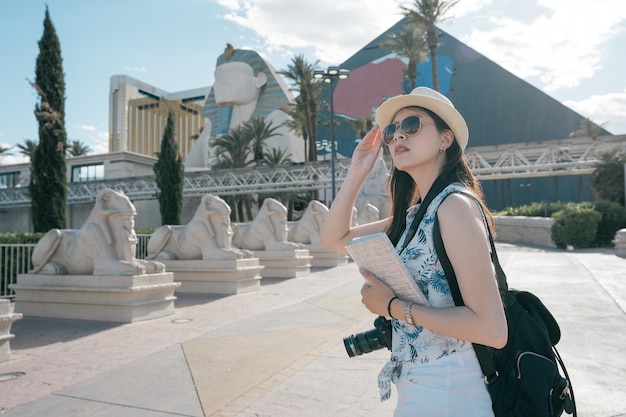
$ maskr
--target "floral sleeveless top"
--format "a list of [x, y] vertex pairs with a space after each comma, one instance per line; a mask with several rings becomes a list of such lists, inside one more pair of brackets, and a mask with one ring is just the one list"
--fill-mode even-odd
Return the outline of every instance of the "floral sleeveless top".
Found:
[[[424, 216], [415, 235], [400, 255], [405, 264], [432, 307], [451, 307], [455, 305], [444, 271], [440, 263], [434, 246], [433, 229], [439, 205], [450, 193], [459, 192], [470, 193], [470, 191], [460, 183], [452, 183], [433, 199]], [[393, 319], [393, 332], [391, 358], [381, 371], [378, 378], [378, 382], [382, 401], [390, 399], [391, 389], [391, 382], [396, 383], [401, 371], [402, 364], [408, 362], [416, 364], [434, 361], [450, 354], [472, 348], [471, 343], [441, 335], [419, 325], [410, 325], [401, 320]], [[418, 203], [407, 210], [406, 228], [395, 249], [400, 251], [411, 223], [420, 207]]]

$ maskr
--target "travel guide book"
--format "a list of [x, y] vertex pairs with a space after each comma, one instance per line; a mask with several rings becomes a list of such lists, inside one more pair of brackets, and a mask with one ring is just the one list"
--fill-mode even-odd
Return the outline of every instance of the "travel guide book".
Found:
[[429, 305], [428, 301], [397, 253], [395, 248], [386, 233], [377, 233], [370, 235], [356, 238], [346, 245], [346, 249], [348, 253], [359, 267], [365, 268], [392, 288], [395, 294], [401, 299], [418, 303], [422, 305]]

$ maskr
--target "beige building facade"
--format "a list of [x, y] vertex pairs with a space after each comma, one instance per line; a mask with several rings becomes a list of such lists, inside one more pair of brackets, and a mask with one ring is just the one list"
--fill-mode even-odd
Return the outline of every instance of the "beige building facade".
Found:
[[160, 145], [166, 125], [169, 111], [173, 111], [175, 123], [175, 137], [181, 157], [184, 161], [205, 125], [205, 117], [200, 113], [211, 87], [207, 87], [170, 93], [128, 76], [124, 75], [113, 75], [110, 82], [109, 113], [109, 152], [130, 152], [150, 156], [156, 156], [160, 150]]

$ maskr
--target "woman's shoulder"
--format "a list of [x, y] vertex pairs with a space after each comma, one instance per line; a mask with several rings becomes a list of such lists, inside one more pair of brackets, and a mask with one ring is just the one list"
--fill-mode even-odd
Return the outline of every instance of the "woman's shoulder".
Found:
[[462, 184], [458, 182], [453, 182], [445, 187], [436, 197], [435, 200], [436, 204], [434, 205], [438, 208], [442, 204], [448, 201], [455, 200], [459, 200], [470, 199], [473, 195], [471, 191]]
[[445, 187], [441, 193], [443, 195], [447, 195], [451, 194], [456, 193], [472, 194], [472, 191], [465, 186], [465, 185], [460, 182], [452, 182]]
[[444, 190], [443, 197], [438, 209], [438, 213], [440, 217], [468, 218], [466, 216], [480, 216], [480, 208], [473, 193], [463, 185], [454, 183], [450, 185]]

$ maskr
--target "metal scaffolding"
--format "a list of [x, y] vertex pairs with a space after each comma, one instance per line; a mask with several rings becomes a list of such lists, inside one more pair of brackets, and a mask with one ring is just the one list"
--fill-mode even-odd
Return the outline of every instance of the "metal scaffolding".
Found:
[[[480, 180], [485, 180], [590, 174], [597, 163], [597, 152], [610, 149], [620, 149], [626, 152], [626, 135], [605, 136], [596, 140], [589, 138], [581, 138], [468, 148], [467, 158], [471, 167]], [[205, 194], [228, 195], [308, 191], [330, 189], [332, 182], [331, 166], [323, 162], [273, 168], [263, 167], [227, 170], [210, 170], [185, 173], [183, 196], [200, 196]], [[68, 204], [88, 203], [94, 200], [96, 195], [101, 189], [108, 188], [122, 191], [133, 200], [155, 199], [158, 191], [155, 178], [151, 176], [99, 181], [68, 183]], [[0, 209], [10, 209], [30, 206], [30, 197], [27, 187], [0, 189]], [[350, 159], [338, 160], [335, 166], [337, 183], [340, 188], [349, 167]]]

